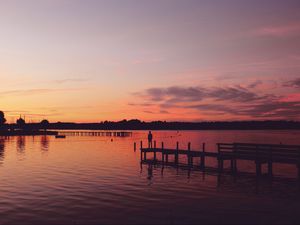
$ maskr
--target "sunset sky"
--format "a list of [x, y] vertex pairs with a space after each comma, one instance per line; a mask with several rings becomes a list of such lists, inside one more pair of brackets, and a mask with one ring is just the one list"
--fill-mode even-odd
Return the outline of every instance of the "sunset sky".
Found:
[[99, 122], [105, 120], [139, 119], [148, 121], [153, 120], [184, 121], [292, 119], [300, 120], [300, 1], [280, 0], [229, 0], [106, 0], [0, 0], [0, 110], [3, 110], [9, 123], [14, 121], [20, 114], [25, 115], [27, 120], [37, 122], [46, 117], [51, 121]]

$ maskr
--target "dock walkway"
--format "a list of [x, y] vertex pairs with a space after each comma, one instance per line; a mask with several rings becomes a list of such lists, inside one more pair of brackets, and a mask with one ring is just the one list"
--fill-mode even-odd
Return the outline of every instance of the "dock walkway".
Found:
[[[142, 142], [140, 142], [140, 152], [141, 162], [147, 162], [147, 154], [153, 154], [153, 162], [157, 161], [168, 164], [169, 163], [169, 156], [173, 155], [174, 159], [173, 164], [177, 165], [180, 163], [182, 166], [182, 162], [179, 162], [179, 156], [182, 155], [186, 156], [186, 166], [191, 167], [197, 167], [204, 170], [207, 167], [205, 162], [207, 157], [214, 158], [217, 162], [217, 169], [221, 174], [224, 170], [224, 161], [229, 161], [231, 173], [235, 174], [238, 172], [237, 163], [238, 160], [244, 160], [253, 161], [256, 165], [256, 175], [258, 176], [262, 175], [262, 165], [267, 163], [268, 169], [268, 174], [271, 178], [273, 175], [273, 164], [276, 163], [291, 164], [296, 166], [298, 170], [298, 178], [300, 181], [300, 146], [296, 145], [278, 145], [270, 144], [236, 143], [217, 143], [217, 152], [206, 151], [204, 142], [201, 150], [191, 150], [191, 143], [188, 143], [187, 149], [179, 149], [179, 142], [176, 143], [176, 148], [174, 149], [165, 148], [163, 141], [160, 147], [157, 147], [156, 141], [153, 142], [153, 147], [148, 148], [144, 148]], [[194, 165], [194, 158], [200, 158], [200, 165]], [[136, 143], [134, 143], [134, 148], [136, 151]]]

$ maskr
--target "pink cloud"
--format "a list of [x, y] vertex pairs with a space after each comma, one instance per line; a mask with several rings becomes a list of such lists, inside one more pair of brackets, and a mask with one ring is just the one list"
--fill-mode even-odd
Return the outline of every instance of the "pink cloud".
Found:
[[152, 58], [150, 59], [136, 59], [131, 62], [131, 64], [135, 65], [144, 64], [160, 63], [161, 62], [165, 60], [162, 58]]
[[300, 93], [291, 93], [293, 94], [288, 94], [288, 95], [283, 97], [283, 98], [280, 99], [281, 102], [300, 102]]
[[298, 35], [300, 35], [300, 22], [296, 22], [298, 23], [294, 23], [283, 25], [273, 26], [263, 27], [258, 29], [254, 31], [254, 34], [257, 36], [267, 36], [282, 37]]
[[280, 95], [276, 91], [272, 93], [266, 94], [261, 93], [256, 90], [257, 85], [263, 86], [263, 81], [256, 81], [247, 86], [236, 85], [236, 86], [211, 87], [193, 86], [182, 86], [156, 87], [145, 90], [134, 94], [143, 101], [138, 100], [135, 106], [145, 108], [144, 102], [149, 103], [144, 111], [152, 115], [159, 110], [167, 110], [171, 115], [179, 110], [183, 112], [192, 113], [203, 116], [203, 118], [218, 117], [222, 118], [251, 119], [299, 119], [300, 105], [300, 93]]

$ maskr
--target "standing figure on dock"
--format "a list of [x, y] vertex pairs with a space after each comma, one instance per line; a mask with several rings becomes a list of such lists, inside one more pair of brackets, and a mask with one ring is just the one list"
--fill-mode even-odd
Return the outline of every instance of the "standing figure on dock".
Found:
[[152, 142], [153, 136], [151, 132], [152, 131], [149, 131], [148, 136], [148, 148], [152, 148]]

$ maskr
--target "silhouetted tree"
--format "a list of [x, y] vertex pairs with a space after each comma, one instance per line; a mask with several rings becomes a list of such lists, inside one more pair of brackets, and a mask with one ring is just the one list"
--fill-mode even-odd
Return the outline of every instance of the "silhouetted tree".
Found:
[[24, 119], [20, 117], [19, 120], [18, 118], [16, 122], [19, 128], [25, 128], [23, 127], [27, 124], [26, 123]]
[[5, 116], [3, 111], [0, 111], [0, 130], [3, 130], [4, 129], [4, 125], [6, 121]]
[[40, 122], [41, 125], [44, 130], [45, 131], [46, 131], [49, 125], [49, 121], [45, 119]]
[[5, 116], [3, 111], [0, 111], [0, 126], [4, 124], [5, 124], [6, 121]]

